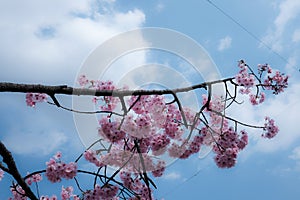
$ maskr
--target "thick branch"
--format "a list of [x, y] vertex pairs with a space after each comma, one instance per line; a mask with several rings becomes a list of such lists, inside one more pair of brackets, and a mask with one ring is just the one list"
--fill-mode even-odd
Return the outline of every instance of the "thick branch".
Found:
[[0, 154], [3, 158], [3, 162], [6, 163], [8, 170], [9, 170], [8, 173], [12, 175], [17, 182], [22, 188], [25, 192], [25, 195], [31, 199], [34, 200], [38, 200], [38, 199], [28, 186], [25, 181], [20, 174], [16, 166], [15, 162], [11, 153], [0, 140]]
[[100, 90], [81, 88], [76, 88], [70, 87], [66, 85], [54, 86], [49, 86], [37, 84], [20, 84], [4, 82], [0, 83], [0, 92], [11, 92], [30, 93], [28, 92], [37, 93], [45, 93], [51, 96], [58, 94], [70, 95], [74, 95], [101, 96], [113, 96], [120, 97], [136, 95], [155, 95], [174, 94], [183, 92], [187, 92], [193, 90], [201, 88], [205, 88], [209, 85], [220, 83], [232, 80], [235, 78], [228, 78], [226, 79], [218, 80], [210, 82], [206, 82], [188, 87], [179, 88], [175, 89], [155, 90]]

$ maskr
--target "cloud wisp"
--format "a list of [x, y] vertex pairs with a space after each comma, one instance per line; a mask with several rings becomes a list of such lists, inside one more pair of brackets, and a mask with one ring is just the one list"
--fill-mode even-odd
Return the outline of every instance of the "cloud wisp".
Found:
[[54, 151], [56, 150], [67, 142], [67, 137], [65, 133], [53, 130], [54, 131], [43, 131], [38, 133], [34, 132], [23, 132], [21, 131], [17, 132], [13, 132], [5, 137], [4, 137], [3, 141], [9, 149], [13, 152], [17, 154], [28, 155], [43, 156], [48, 155]]
[[[1, 28], [0, 39], [1, 45], [0, 50], [1, 70], [0, 79], [4, 81], [38, 82], [49, 83], [56, 82], [73, 83], [77, 71], [83, 61], [91, 51], [104, 41], [108, 39], [113, 35], [142, 26], [145, 21], [145, 15], [141, 10], [135, 9], [124, 11], [115, 10], [113, 1], [106, 2], [106, 10], [101, 9], [104, 2], [93, 1], [78, 2], [76, 3], [68, 1], [62, 2], [38, 2], [31, 0], [25, 3], [14, 1], [2, 3], [4, 12], [0, 12], [0, 16], [4, 23], [1, 23]], [[15, 8], [15, 4], [22, 4]]]
[[294, 36], [289, 35], [291, 30], [293, 30], [296, 25], [295, 26], [291, 26], [289, 25], [293, 22], [298, 23], [294, 20], [300, 13], [300, 1], [296, 0], [284, 0], [286, 1], [281, 1], [281, 2], [278, 6], [279, 12], [276, 18], [274, 19], [272, 27], [270, 27], [268, 32], [267, 35], [262, 38], [262, 42], [263, 41], [271, 47], [273, 51], [280, 52], [278, 53], [282, 52], [285, 45], [283, 44], [285, 40], [284, 37], [288, 37], [289, 38], [293, 37], [293, 40], [297, 39], [297, 35], [296, 37], [294, 32]]
[[232, 43], [232, 38], [229, 36], [227, 36], [225, 37], [221, 39], [220, 39], [219, 43], [218, 48], [219, 51], [223, 51], [230, 48]]

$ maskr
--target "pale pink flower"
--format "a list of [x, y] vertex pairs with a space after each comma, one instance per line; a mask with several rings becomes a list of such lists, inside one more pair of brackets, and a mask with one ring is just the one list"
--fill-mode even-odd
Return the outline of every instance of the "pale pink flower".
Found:
[[31, 185], [33, 182], [37, 182], [36, 183], [41, 181], [42, 180], [42, 176], [39, 174], [35, 174], [31, 176], [26, 179], [27, 184]]
[[265, 100], [265, 94], [266, 93], [262, 92], [258, 95], [260, 96], [257, 96], [253, 94], [249, 94], [249, 99], [252, 105], [257, 105], [264, 102]]
[[166, 165], [165, 161], [161, 160], [160, 159], [155, 167], [155, 170], [152, 171], [152, 175], [155, 177], [160, 177], [162, 176], [164, 171], [165, 171]]
[[19, 186], [13, 187], [10, 189], [13, 196], [14, 197], [9, 199], [13, 200], [27, 200], [27, 197], [23, 194], [25, 194], [25, 192], [22, 188], [22, 187], [18, 185]]
[[42, 196], [41, 195], [40, 200], [58, 200], [58, 198], [54, 195], [50, 197], [48, 196]]
[[43, 102], [47, 101], [47, 94], [39, 93], [26, 93], [26, 104], [31, 107], [33, 107], [37, 104], [35, 103]]
[[85, 150], [84, 157], [85, 159], [90, 162], [94, 164], [98, 167], [101, 167], [105, 165], [98, 159], [95, 151], [91, 150], [87, 150], [86, 152]]
[[243, 63], [239, 62], [239, 66], [241, 70], [239, 72], [235, 77], [235, 81], [236, 81], [238, 85], [243, 86], [246, 88], [250, 88], [250, 87], [254, 86], [255, 80], [255, 79], [254, 75], [249, 73], [248, 70], [248, 68], [245, 63]]
[[224, 132], [216, 142], [213, 147], [213, 151], [217, 154], [214, 158], [215, 161], [218, 167], [223, 168], [230, 168], [234, 166], [236, 162], [237, 156], [239, 151], [245, 148], [245, 147], [248, 143], [248, 137], [246, 132], [245, 131], [241, 131], [241, 137], [232, 129], [234, 128], [229, 128], [228, 130]]
[[261, 135], [264, 137], [270, 139], [276, 136], [279, 131], [279, 128], [275, 125], [275, 121], [274, 120], [269, 118], [270, 117], [265, 117], [265, 125], [264, 123], [265, 127], [264, 129], [265, 133]]
[[77, 172], [77, 164], [73, 162], [68, 163], [68, 164], [61, 161], [57, 162], [55, 159], [51, 158], [46, 164], [47, 165], [46, 172], [45, 174], [49, 181], [53, 182], [53, 183], [62, 181], [61, 180], [61, 178], [70, 179], [74, 178], [76, 176]]
[[118, 186], [112, 185], [106, 185], [103, 187], [98, 186], [100, 185], [95, 185], [94, 190], [87, 191], [84, 195], [84, 200], [112, 200], [116, 199], [116, 195], [117, 195], [119, 189]]
[[61, 196], [62, 200], [68, 200], [72, 197], [76, 195], [73, 195], [73, 187], [69, 186], [70, 187], [64, 188], [62, 185]]
[[3, 178], [4, 176], [4, 172], [1, 168], [0, 170], [0, 182]]
[[271, 74], [267, 76], [267, 78], [263, 81], [264, 83], [264, 87], [269, 90], [273, 90], [274, 95], [275, 94], [279, 94], [279, 93], [284, 91], [285, 87], [286, 89], [288, 85], [288, 80], [289, 76], [283, 74], [276, 70], [275, 75], [272, 76]]
[[109, 141], [113, 143], [117, 142], [125, 138], [126, 134], [124, 131], [119, 129], [119, 123], [118, 123], [115, 121], [111, 122], [108, 118], [104, 117], [99, 122], [101, 126], [98, 130], [99, 135], [103, 137]]
[[59, 150], [54, 156], [55, 159], [57, 160], [61, 159], [62, 154]]
[[78, 79], [78, 81], [79, 85], [83, 87], [86, 86], [89, 82], [89, 81], [85, 75], [80, 75]]

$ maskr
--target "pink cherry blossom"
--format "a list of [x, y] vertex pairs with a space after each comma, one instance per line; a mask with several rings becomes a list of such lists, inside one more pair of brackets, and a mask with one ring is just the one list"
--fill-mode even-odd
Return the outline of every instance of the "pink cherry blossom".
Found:
[[59, 150], [54, 156], [55, 159], [57, 160], [61, 159], [62, 154]]
[[249, 99], [252, 105], [257, 105], [263, 103], [265, 100], [265, 94], [266, 93], [262, 92], [258, 95], [260, 96], [257, 96], [253, 94], [249, 94]]
[[58, 198], [54, 195], [50, 197], [48, 196], [41, 196], [40, 200], [58, 200]]
[[186, 150], [186, 148], [187, 150], [186, 145], [180, 145], [176, 143], [172, 143], [170, 147], [168, 149], [169, 156], [175, 158], [180, 158]]
[[237, 146], [240, 150], [243, 150], [246, 146], [248, 143], [248, 135], [243, 129], [241, 132], [241, 136], [239, 141], [238, 139]]
[[258, 70], [259, 74], [261, 74], [265, 71], [267, 71], [268, 74], [272, 73], [272, 69], [269, 64], [258, 64]]
[[165, 161], [161, 160], [159, 160], [155, 168], [156, 169], [152, 171], [153, 176], [156, 177], [160, 177], [162, 176], [164, 171], [165, 171], [166, 165]]
[[88, 161], [94, 164], [98, 167], [101, 167], [105, 165], [98, 159], [95, 151], [91, 150], [88, 150], [84, 152], [84, 158]]
[[[181, 110], [176, 102], [167, 103], [164, 95], [146, 95], [125, 97], [122, 106], [118, 97], [108, 96], [93, 98], [93, 102], [103, 111], [117, 111], [125, 105], [127, 109], [123, 109], [124, 117], [110, 113], [106, 115], [102, 113], [99, 120], [98, 135], [110, 145], [109, 149], [104, 148], [97, 151], [87, 149], [82, 156], [89, 162], [94, 164], [102, 170], [108, 166], [116, 167], [119, 171], [120, 179], [113, 179], [119, 181], [136, 196], [128, 199], [148, 199], [152, 195], [152, 191], [147, 184], [141, 172], [146, 171], [156, 177], [162, 176], [166, 168], [166, 163], [163, 158], [167, 155], [173, 158], [187, 159], [192, 155], [198, 153], [204, 145], [212, 147], [216, 165], [221, 168], [231, 168], [236, 164], [239, 152], [248, 145], [248, 134], [243, 130], [238, 132], [237, 128], [242, 124], [230, 119], [225, 111], [228, 101], [235, 100], [235, 94], [222, 96], [212, 95], [208, 98], [204, 94], [202, 105], [206, 107], [200, 114], [184, 106]], [[273, 90], [276, 94], [282, 91], [287, 85], [288, 77], [278, 72], [273, 73], [270, 65], [258, 65], [259, 76], [254, 75], [252, 69], [240, 60], [239, 65], [240, 70], [233, 80], [233, 84], [236, 88], [235, 93], [238, 91], [242, 94], [249, 95], [249, 99], [252, 105], [257, 105], [265, 101], [266, 94], [260, 91], [259, 86], [263, 89]], [[77, 174], [77, 163], [72, 162], [68, 163], [63, 162], [61, 152], [58, 153], [46, 163], [46, 176], [51, 183], [59, 182], [63, 179], [73, 179]], [[94, 188], [83, 192], [80, 198], [85, 200], [92, 199], [116, 200], [124, 189], [112, 181], [106, 182], [106, 177], [94, 184]], [[120, 90], [110, 81], [102, 81], [88, 80], [86, 76], [80, 76], [78, 82], [83, 87], [98, 90]], [[270, 138], [274, 137], [279, 131], [278, 127], [274, 125], [274, 120], [266, 117], [263, 137]], [[27, 93], [26, 98], [27, 105], [34, 107], [37, 102], [45, 101], [46, 94]], [[65, 200], [72, 199], [79, 200], [79, 196], [73, 195], [73, 187], [61, 188], [61, 199]], [[26, 179], [28, 185], [41, 180], [41, 176], [34, 175]], [[55, 197], [43, 196], [42, 199], [58, 199]], [[267, 73], [267, 79], [263, 81], [263, 73]], [[236, 125], [235, 129], [231, 127], [232, 120]], [[257, 79], [257, 88], [253, 87]]]
[[26, 104], [31, 107], [33, 107], [37, 104], [35, 103], [44, 102], [47, 100], [47, 95], [42, 93], [27, 93], [26, 96]]
[[265, 133], [261, 135], [264, 137], [270, 139], [277, 135], [278, 131], [279, 133], [279, 128], [275, 125], [275, 121], [274, 120], [269, 118], [270, 117], [265, 117], [265, 125], [264, 123], [265, 127], [264, 129]]
[[236, 163], [237, 154], [236, 149], [232, 148], [227, 148], [225, 152], [216, 154], [215, 159], [215, 161], [218, 167], [223, 168], [229, 168], [233, 167]]
[[158, 151], [165, 148], [170, 142], [170, 140], [167, 136], [166, 134], [157, 134], [155, 135], [154, 135], [151, 141], [151, 147], [152, 151]]
[[47, 162], [46, 163], [47, 167], [46, 170], [46, 174], [45, 174], [49, 181], [53, 182], [53, 183], [62, 181], [61, 180], [61, 178], [70, 179], [74, 178], [76, 176], [77, 170], [77, 164], [73, 162], [71, 162], [67, 164], [61, 161], [56, 161], [56, 160], [52, 158]]
[[239, 62], [239, 66], [240, 70], [238, 74], [236, 75], [235, 79], [238, 85], [243, 86], [246, 88], [250, 88], [250, 87], [254, 86], [255, 80], [255, 79], [254, 75], [249, 73], [248, 70], [248, 66], [243, 62]]
[[18, 186], [13, 187], [10, 189], [13, 196], [12, 198], [9, 198], [9, 200], [27, 200], [27, 197], [23, 194], [25, 194], [25, 192], [22, 188], [22, 187], [18, 185]]
[[276, 71], [274, 75], [268, 75], [266, 79], [264, 81], [264, 85], [266, 89], [271, 90], [272, 90], [274, 94], [278, 94], [284, 91], [285, 87], [286, 89], [288, 85], [288, 80], [289, 76], [283, 74], [278, 71]]
[[[145, 111], [144, 105], [143, 105], [146, 100], [149, 97], [145, 96], [140, 97], [136, 96], [131, 96], [131, 97], [128, 102], [130, 107], [132, 107], [132, 109], [135, 113], [140, 114], [144, 113]], [[139, 101], [138, 99], [139, 97]]]
[[[84, 77], [80, 76], [81, 80], [79, 81], [81, 86], [97, 90], [112, 90], [112, 91], [117, 89], [115, 85], [114, 85], [112, 81], [93, 81], [95, 80], [88, 81], [84, 75]], [[103, 97], [94, 97], [92, 100], [92, 102], [96, 104], [99, 103], [99, 106], [102, 111], [113, 111], [117, 106], [119, 102], [119, 98], [111, 96], [105, 96]], [[89, 86], [88, 83], [91, 83]]]
[[108, 118], [104, 117], [99, 122], [101, 126], [98, 130], [99, 135], [105, 138], [109, 141], [113, 143], [122, 140], [126, 135], [126, 133], [122, 130], [119, 129], [119, 123], [115, 122], [111, 122]]
[[34, 182], [36, 182], [36, 183], [41, 181], [42, 180], [42, 176], [39, 174], [35, 174], [31, 176], [26, 179], [27, 184], [30, 185]]
[[89, 82], [89, 81], [85, 75], [80, 75], [78, 79], [78, 81], [79, 85], [83, 87], [86, 86]]
[[116, 200], [116, 196], [118, 192], [119, 189], [118, 186], [112, 185], [105, 185], [101, 187], [100, 185], [96, 184], [93, 190], [87, 191], [84, 195], [84, 200]]
[[64, 200], [69, 200], [70, 198], [75, 196], [73, 193], [73, 187], [70, 186], [65, 188], [62, 186], [61, 195], [61, 199]]
[[234, 166], [236, 162], [237, 156], [239, 151], [245, 148], [245, 147], [248, 143], [248, 137], [246, 132], [245, 131], [241, 131], [241, 136], [234, 131], [233, 128], [229, 128], [227, 131], [222, 134], [216, 142], [213, 147], [213, 150], [216, 154], [214, 158], [215, 161], [218, 167], [223, 168], [230, 168]]
[[242, 94], [250, 94], [251, 90], [250, 88], [242, 88], [238, 91]]
[[0, 170], [0, 182], [3, 178], [4, 176], [4, 172], [1, 168]]

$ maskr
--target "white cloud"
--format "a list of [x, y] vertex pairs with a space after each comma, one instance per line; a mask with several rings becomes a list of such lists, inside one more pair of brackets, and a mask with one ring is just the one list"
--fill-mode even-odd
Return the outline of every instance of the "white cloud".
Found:
[[299, 42], [300, 40], [300, 29], [298, 29], [294, 31], [292, 39], [293, 42]]
[[267, 99], [263, 104], [258, 106], [254, 106], [250, 105], [248, 98], [243, 99], [244, 103], [240, 106], [233, 106], [227, 113], [234, 117], [234, 118], [246, 123], [254, 125], [263, 125], [265, 116], [269, 116], [274, 119], [276, 124], [280, 130], [277, 136], [271, 139], [267, 139], [261, 138], [262, 130], [258, 129], [247, 128], [250, 138], [252, 139], [247, 150], [248, 153], [263, 152], [274, 152], [287, 149], [291, 147], [300, 137], [300, 131], [295, 128], [295, 126], [298, 122], [300, 110], [300, 83], [291, 83], [284, 93], [276, 96], [270, 95]]
[[1, 10], [0, 16], [2, 20], [0, 27], [0, 40], [1, 44], [0, 48], [1, 72], [0, 78], [4, 81], [31, 82], [41, 82], [45, 83], [54, 82], [73, 83], [77, 71], [83, 61], [91, 51], [104, 41], [112, 36], [124, 31], [130, 30], [142, 26], [145, 20], [145, 16], [143, 12], [137, 9], [120, 12], [114, 9], [114, 1], [106, 1], [104, 10], [103, 2], [93, 0], [76, 2], [70, 1], [48, 1], [50, 2], [32, 0], [23, 2], [13, 0], [11, 1], [0, 2]]
[[300, 146], [299, 146], [295, 148], [294, 148], [291, 155], [290, 154], [289, 158], [295, 160], [296, 162], [296, 166], [293, 168], [297, 171], [300, 171]]
[[17, 154], [32, 154], [38, 156], [42, 156], [47, 155], [55, 150], [56, 150], [66, 142], [67, 142], [67, 138], [65, 134], [63, 132], [55, 131], [35, 132], [30, 132], [26, 133], [21, 131], [17, 132], [12, 131], [11, 134], [6, 135], [3, 140], [3, 142], [7, 147], [8, 149]]
[[164, 4], [160, 2], [160, 3], [157, 4], [155, 8], [156, 11], [158, 12], [162, 12], [164, 10], [165, 6]]
[[171, 172], [166, 174], [162, 177], [165, 179], [170, 180], [177, 180], [181, 178], [181, 174], [176, 172]]
[[[52, 1], [46, 1], [30, 0], [25, 2], [13, 1], [0, 2], [1, 11], [0, 16], [3, 21], [0, 24], [0, 63], [1, 69], [0, 80], [5, 81], [21, 83], [60, 84], [65, 84], [72, 85], [83, 62], [91, 52], [93, 50], [105, 41], [118, 34], [123, 32], [141, 27], [145, 21], [145, 15], [140, 9], [131, 9], [124, 11], [117, 11], [113, 0], [98, 1], [98, 0], [79, 1], [75, 2], [69, 0], [63, 1], [54, 0]], [[52, 117], [53, 109], [43, 117], [38, 129], [29, 127], [36, 125], [36, 121], [32, 126], [32, 119], [26, 118], [30, 122], [18, 125], [22, 131], [15, 131], [10, 135], [6, 137], [6, 141], [15, 152], [27, 154], [32, 152], [39, 151], [43, 154], [55, 149], [65, 142], [66, 140], [70, 141], [68, 133], [76, 134], [75, 130], [65, 131], [72, 128], [73, 123], [65, 124], [65, 120], [61, 116], [64, 126], [57, 124], [65, 135], [55, 131], [48, 131], [44, 134], [46, 139], [40, 137], [38, 133], [46, 128], [50, 122], [61, 117]], [[146, 58], [144, 52], [140, 52], [138, 55], [126, 56], [115, 70], [115, 72], [110, 74], [109, 79], [113, 79], [112, 76], [120, 78], [125, 73], [133, 67], [145, 62]], [[111, 51], [125, 46], [129, 43], [132, 44], [143, 41], [143, 37], [140, 33], [139, 37], [134, 37], [124, 43], [113, 45]], [[33, 145], [29, 145], [23, 148], [20, 141], [26, 141], [30, 144], [34, 144], [38, 142], [33, 150]], [[95, 128], [89, 132], [96, 135]], [[55, 143], [49, 143], [45, 144], [51, 140]], [[14, 125], [8, 125], [9, 129]], [[21, 106], [25, 107], [24, 101]], [[27, 129], [35, 133], [28, 132]], [[30, 140], [26, 140], [27, 135]], [[37, 139], [33, 139], [36, 135]]]
[[293, 20], [300, 12], [300, 1], [296, 0], [286, 0], [282, 2], [281, 3], [279, 6], [280, 12], [274, 22], [275, 26], [276, 26], [277, 32], [281, 33], [285, 30], [284, 29], [290, 20]]
[[231, 47], [232, 39], [230, 36], [227, 36], [223, 38], [221, 39], [220, 39], [219, 43], [218, 50], [221, 51], [225, 50]]
[[297, 65], [298, 57], [299, 57], [297, 52], [296, 50], [293, 54], [293, 55], [290, 56], [287, 61], [288, 61], [285, 67], [286, 73], [286, 74], [293, 75], [290, 78], [291, 81], [297, 82], [298, 78], [300, 74], [299, 73], [299, 67]]
[[299, 160], [300, 162], [300, 146], [299, 146], [295, 148], [294, 149], [292, 153], [289, 157], [290, 158], [294, 160]]
[[300, 95], [300, 83], [290, 84], [290, 88], [287, 89], [285, 93], [278, 96], [274, 97], [268, 101], [266, 105], [264, 105], [262, 109], [263, 113], [272, 117], [275, 118], [276, 123], [279, 127], [280, 131], [276, 137], [271, 140], [260, 140], [257, 146], [258, 149], [269, 152], [281, 150], [286, 149], [292, 145], [294, 141], [300, 138], [300, 131], [295, 128], [296, 124], [299, 124], [298, 120], [300, 111], [300, 101], [299, 103]]
[[281, 1], [278, 7], [279, 7], [279, 13], [273, 23], [274, 27], [274, 28], [270, 29], [268, 33], [262, 40], [266, 43], [271, 46], [271, 47], [274, 51], [281, 52], [283, 48], [283, 44], [282, 46], [283, 40], [283, 35], [286, 30], [287, 25], [293, 20], [300, 14], [300, 1], [296, 0], [284, 0], [286, 1]]
[[[290, 64], [286, 66], [286, 73], [292, 75], [289, 80], [289, 85], [284, 92], [277, 95], [272, 95], [270, 91], [264, 91], [267, 95], [266, 101], [262, 104], [257, 106], [252, 106], [249, 102], [248, 96], [238, 95], [237, 102], [244, 102], [240, 105], [232, 104], [227, 111], [227, 114], [233, 118], [245, 123], [254, 125], [263, 126], [264, 122], [264, 117], [268, 116], [274, 119], [276, 124], [280, 130], [277, 136], [271, 139], [266, 139], [261, 137], [263, 130], [250, 128], [239, 126], [240, 130], [245, 128], [248, 133], [251, 140], [247, 148], [243, 151], [243, 157], [258, 152], [262, 152], [271, 153], [291, 148], [295, 141], [300, 140], [300, 132], [297, 128], [297, 124], [299, 123], [300, 103], [300, 86], [299, 79], [300, 75], [298, 71], [296, 73], [293, 67], [296, 59], [292, 56], [289, 60]], [[230, 86], [229, 90], [233, 90]]]

